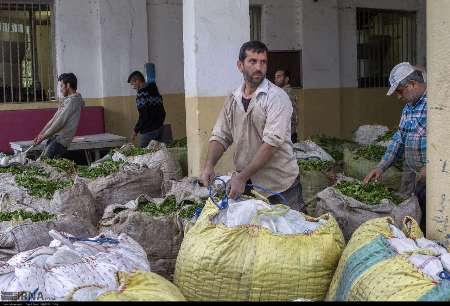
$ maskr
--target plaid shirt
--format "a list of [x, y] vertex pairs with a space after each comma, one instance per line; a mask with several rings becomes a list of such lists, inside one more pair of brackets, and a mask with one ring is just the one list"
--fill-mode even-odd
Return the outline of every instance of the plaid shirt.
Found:
[[410, 103], [408, 103], [403, 110], [399, 126], [399, 130], [394, 134], [387, 148], [387, 150], [381, 161], [377, 167], [384, 171], [388, 168], [395, 162], [397, 158], [404, 156], [404, 165], [410, 170], [417, 172], [426, 165], [426, 131], [427, 97], [425, 93], [414, 106]]

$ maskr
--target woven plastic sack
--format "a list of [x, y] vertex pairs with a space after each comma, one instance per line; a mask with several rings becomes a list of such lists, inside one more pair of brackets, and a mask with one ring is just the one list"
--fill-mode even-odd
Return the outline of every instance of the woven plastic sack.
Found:
[[169, 281], [158, 275], [150, 272], [137, 271], [133, 273], [117, 273], [117, 277], [119, 280], [120, 286], [117, 291], [106, 292], [96, 298], [97, 301], [176, 301], [186, 301], [186, 300], [177, 287]]
[[137, 165], [128, 165], [126, 164], [121, 167], [119, 172], [110, 175], [106, 177], [100, 177], [94, 180], [89, 180], [88, 186], [95, 198], [97, 209], [97, 214], [103, 215], [105, 209], [108, 205], [115, 204], [124, 204], [135, 199], [143, 194], [147, 194], [153, 197], [160, 197], [162, 192], [162, 171], [158, 168], [153, 168], [141, 167]]
[[163, 180], [165, 182], [169, 180], [177, 180], [182, 178], [182, 170], [179, 161], [174, 158], [169, 152], [164, 143], [162, 143], [152, 140], [147, 147], [155, 153], [150, 153], [136, 156], [132, 156], [128, 157], [121, 153], [128, 148], [134, 146], [130, 144], [125, 145], [120, 149], [113, 154], [112, 159], [116, 161], [120, 160], [125, 161], [129, 163], [136, 164], [142, 167], [153, 168], [161, 169]]
[[55, 239], [46, 247], [42, 247], [21, 253], [13, 257], [7, 262], [1, 262], [0, 275], [0, 292], [34, 292], [37, 288], [39, 300], [55, 300], [60, 301], [67, 300], [92, 301], [101, 293], [117, 289], [119, 285], [116, 279], [116, 272], [131, 272], [135, 270], [151, 271], [144, 251], [134, 240], [123, 234], [119, 236], [98, 236], [91, 239], [95, 241], [86, 241], [72, 242], [66, 237], [55, 230], [48, 233]]
[[[377, 167], [379, 161], [373, 161], [366, 159], [362, 157], [358, 157], [352, 152], [346, 148], [344, 150], [344, 173], [348, 176], [359, 180], [363, 180], [373, 169]], [[394, 166], [392, 166], [386, 170], [380, 178], [379, 181], [383, 183], [387, 187], [395, 190], [400, 191], [401, 184], [402, 180], [403, 172]]]
[[320, 300], [324, 298], [344, 245], [343, 236], [333, 216], [327, 215], [315, 219], [305, 216], [311, 222], [327, 221], [318, 230], [310, 234], [285, 235], [272, 232], [258, 225], [252, 224], [229, 228], [224, 225], [213, 223], [213, 218], [219, 215], [219, 209], [209, 199], [197, 222], [185, 236], [177, 259], [174, 282], [187, 300], [202, 301], [290, 301], [300, 298]]
[[316, 159], [334, 162], [334, 159], [324, 150], [319, 146], [312, 141], [310, 140], [307, 140], [294, 144], [294, 155], [295, 153], [297, 159]]
[[87, 237], [92, 237], [98, 235], [96, 227], [95, 227], [85, 220], [81, 220], [72, 216], [60, 215], [50, 220], [37, 222], [33, 222], [30, 220], [26, 220], [22, 223], [10, 222], [0, 222], [0, 260], [5, 261], [17, 254], [25, 251], [48, 245], [53, 239], [48, 234], [50, 230], [55, 230], [61, 232], [69, 232], [76, 236]]
[[[437, 282], [423, 272], [408, 260], [408, 256], [402, 255], [395, 252], [388, 243], [388, 239], [394, 237], [389, 226], [395, 223], [390, 217], [371, 220], [363, 224], [353, 235], [343, 253], [326, 298], [327, 301], [450, 301], [450, 282], [446, 280]], [[408, 217], [404, 220], [402, 228], [407, 238], [420, 239], [423, 235], [414, 219]]]
[[354, 141], [361, 145], [367, 145], [374, 144], [379, 137], [385, 135], [389, 130], [389, 128], [385, 126], [379, 125], [362, 125], [355, 131], [353, 137], [354, 137]]
[[332, 214], [336, 219], [347, 242], [355, 230], [362, 224], [368, 220], [378, 218], [390, 216], [394, 219], [396, 225], [401, 227], [403, 219], [407, 216], [411, 216], [420, 223], [422, 216], [422, 212], [417, 197], [413, 195], [398, 205], [388, 200], [382, 200], [379, 204], [373, 205], [369, 205], [361, 202], [353, 198], [346, 196], [332, 186], [317, 194], [317, 200], [316, 209], [313, 216], [319, 216], [326, 213]]
[[177, 202], [188, 201], [196, 202], [204, 200], [209, 197], [208, 188], [200, 186], [198, 178], [192, 177], [186, 177], [180, 180], [171, 180], [165, 183], [166, 192], [165, 190], [165, 196], [174, 196]]
[[175, 268], [176, 259], [183, 239], [183, 224], [180, 218], [176, 215], [172, 215], [157, 217], [151, 216], [145, 213], [138, 211], [138, 206], [141, 201], [145, 201], [156, 202], [151, 197], [143, 195], [134, 200], [123, 205], [117, 204], [110, 205], [106, 209], [103, 217], [99, 224], [101, 232], [105, 232], [117, 234], [125, 233], [139, 243], [145, 251], [153, 272], [157, 273], [168, 279], [173, 279], [173, 275]]
[[317, 193], [325, 189], [333, 184], [332, 179], [329, 174], [319, 171], [308, 171], [300, 170], [300, 179], [302, 186], [302, 194], [305, 205], [306, 213], [309, 215], [313, 215], [315, 211], [317, 202], [316, 197]]
[[74, 184], [63, 190], [57, 190], [54, 194], [52, 199], [40, 198], [29, 195], [27, 190], [17, 185], [13, 174], [6, 173], [0, 175], [0, 207], [2, 211], [10, 212], [22, 209], [27, 211], [40, 212], [44, 211], [58, 215], [62, 214], [74, 216], [81, 220], [87, 221], [95, 227], [101, 216], [97, 213], [96, 202], [86, 183], [81, 179], [75, 179]]
[[188, 175], [188, 149], [185, 147], [173, 147], [171, 148], [167, 148], [168, 152], [171, 154], [172, 158], [179, 162], [180, 165], [182, 170], [182, 176], [184, 177]]

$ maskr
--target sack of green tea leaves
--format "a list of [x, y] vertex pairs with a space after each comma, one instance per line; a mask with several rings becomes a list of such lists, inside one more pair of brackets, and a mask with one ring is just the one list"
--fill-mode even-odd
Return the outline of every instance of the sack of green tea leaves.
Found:
[[329, 212], [335, 217], [343, 232], [346, 241], [348, 241], [355, 230], [363, 223], [371, 219], [385, 217], [389, 216], [393, 218], [397, 226], [401, 226], [403, 220], [406, 216], [410, 216], [420, 223], [422, 214], [417, 197], [413, 195], [405, 199], [389, 191], [382, 183], [374, 182], [365, 185], [360, 181], [349, 179], [339, 181], [334, 187], [330, 187], [317, 194], [317, 204], [314, 216], [319, 216]]
[[172, 156], [173, 158], [179, 162], [182, 170], [182, 173], [183, 177], [187, 176], [188, 174], [188, 156], [187, 141], [187, 137], [185, 137], [174, 141], [166, 146], [168, 151]]
[[77, 236], [88, 237], [97, 235], [96, 227], [85, 220], [80, 219], [70, 215], [55, 215], [45, 212], [33, 213], [20, 210], [8, 213], [0, 211], [0, 261], [6, 261], [18, 253], [47, 245], [51, 242], [52, 238], [48, 234], [50, 230], [56, 230], [62, 232], [69, 232]]
[[95, 200], [88, 187], [81, 179], [51, 179], [50, 174], [45, 171], [37, 164], [32, 165], [12, 166], [5, 168], [1, 168], [0, 179], [0, 210], [3, 212], [12, 212], [20, 209], [33, 212], [46, 212], [57, 215], [72, 215], [80, 220], [84, 220], [95, 226], [100, 217], [96, 212]]
[[165, 185], [166, 189], [163, 196], [174, 196], [178, 204], [184, 201], [190, 201], [197, 202], [205, 200], [209, 197], [208, 188], [206, 187], [200, 186], [198, 178], [194, 177], [186, 177], [180, 180], [171, 180]]
[[[344, 149], [344, 171], [345, 175], [356, 179], [363, 180], [380, 162], [386, 150], [384, 147], [376, 145], [368, 145], [370, 146], [361, 147], [352, 151], [348, 149]], [[403, 166], [401, 161], [399, 161], [386, 170], [380, 178], [379, 180], [389, 188], [400, 191], [403, 172]]]
[[353, 134], [354, 141], [361, 145], [367, 145], [374, 144], [380, 136], [384, 135], [389, 131], [388, 127], [380, 125], [363, 125], [358, 127], [358, 128]]
[[297, 160], [300, 172], [300, 179], [302, 186], [302, 194], [305, 205], [306, 213], [311, 216], [314, 213], [316, 204], [316, 194], [321, 191], [332, 185], [334, 181], [335, 172], [332, 162], [312, 159], [312, 160]]
[[131, 164], [121, 161], [114, 161], [110, 158], [100, 163], [87, 167], [83, 167], [78, 170], [77, 175], [83, 179], [87, 184], [96, 201], [97, 214], [102, 216], [106, 207], [111, 204], [124, 204], [136, 198], [140, 195], [145, 193], [158, 198], [161, 194], [163, 180], [160, 168], [152, 168], [142, 167], [135, 164]]
[[315, 159], [334, 162], [335, 160], [324, 150], [319, 146], [310, 140], [305, 140], [307, 141], [302, 141], [298, 143], [294, 144], [294, 155], [295, 153], [297, 159]]
[[155, 168], [159, 168], [162, 173], [164, 181], [182, 179], [182, 170], [180, 164], [168, 151], [164, 143], [161, 143], [153, 140], [146, 148], [138, 148], [130, 144], [125, 145], [113, 153], [112, 158], [115, 161], [124, 161], [131, 164], [136, 164], [142, 167]]
[[107, 207], [100, 223], [100, 231], [118, 234], [124, 233], [136, 240], [146, 251], [153, 272], [161, 275], [170, 280], [173, 276], [176, 260], [181, 243], [183, 239], [183, 219], [190, 219], [194, 214], [198, 204], [192, 203], [182, 203], [178, 204], [173, 196], [166, 197], [165, 199], [154, 199], [145, 195], [141, 195], [137, 199], [124, 204], [113, 204]]

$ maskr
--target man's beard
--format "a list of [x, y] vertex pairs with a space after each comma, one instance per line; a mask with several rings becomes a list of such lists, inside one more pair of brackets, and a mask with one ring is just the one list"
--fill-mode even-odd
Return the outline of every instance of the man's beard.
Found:
[[262, 83], [265, 78], [265, 76], [263, 73], [260, 80], [259, 78], [259, 80], [253, 77], [247, 72], [244, 69], [243, 73], [244, 79], [245, 81], [250, 83], [254, 88], [256, 88]]

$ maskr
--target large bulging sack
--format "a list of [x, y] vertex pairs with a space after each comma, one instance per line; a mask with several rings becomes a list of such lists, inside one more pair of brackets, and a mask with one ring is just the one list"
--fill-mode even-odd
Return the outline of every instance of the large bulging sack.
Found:
[[67, 233], [69, 232], [76, 236], [85, 237], [92, 237], [97, 235], [97, 228], [85, 220], [76, 218], [74, 216], [58, 215], [51, 219], [45, 221], [33, 222], [29, 219], [22, 223], [16, 224], [10, 221], [4, 222], [0, 222], [0, 261], [6, 261], [16, 254], [43, 246], [48, 245], [53, 239], [49, 234], [49, 230], [55, 230], [61, 232]]
[[334, 187], [330, 187], [317, 194], [317, 200], [316, 209], [314, 215], [317, 216], [327, 213], [332, 214], [336, 219], [347, 242], [355, 230], [363, 223], [371, 219], [390, 216], [395, 222], [397, 226], [401, 226], [403, 219], [407, 216], [411, 216], [420, 223], [422, 214], [417, 197], [413, 195], [398, 205], [389, 200], [382, 200], [379, 204], [373, 205], [369, 205], [361, 202], [351, 197], [344, 195]]
[[0, 206], [2, 211], [10, 212], [22, 209], [27, 211], [40, 212], [44, 211], [58, 215], [62, 214], [67, 215], [72, 215], [80, 220], [84, 220], [95, 226], [96, 226], [101, 216], [97, 213], [96, 202], [88, 187], [82, 179], [75, 179], [74, 183], [70, 186], [62, 190], [57, 190], [53, 195], [52, 199], [42, 198], [29, 195], [26, 189], [18, 185], [15, 181], [14, 175], [8, 173], [6, 174], [0, 174], [0, 179], [2, 183], [0, 185]]
[[150, 272], [137, 271], [132, 273], [117, 273], [117, 278], [119, 279], [121, 290], [106, 292], [97, 297], [96, 301], [177, 301], [186, 301], [186, 300], [177, 287], [167, 280], [157, 274]]
[[162, 185], [162, 172], [157, 168], [149, 168], [130, 165], [124, 165], [119, 172], [105, 177], [100, 177], [89, 182], [88, 186], [95, 198], [97, 206], [97, 213], [102, 216], [106, 207], [112, 204], [124, 204], [138, 197], [143, 194], [147, 194], [153, 197], [158, 197], [161, 195]]
[[24, 252], [13, 257], [7, 262], [1, 262], [0, 292], [25, 292], [32, 300], [81, 301], [92, 301], [100, 294], [107, 291], [116, 290], [120, 285], [116, 278], [116, 272], [131, 272], [136, 270], [151, 271], [144, 251], [137, 243], [125, 234], [117, 236], [98, 236], [88, 240], [72, 241], [70, 237], [56, 231], [49, 231], [50, 235], [55, 238], [48, 247], [42, 247]]
[[448, 251], [431, 241], [424, 239], [423, 235], [414, 219], [406, 217], [400, 230], [394, 226], [394, 221], [390, 217], [372, 219], [361, 225], [353, 235], [343, 253], [326, 298], [327, 301], [436, 301], [450, 301], [450, 282], [439, 278], [439, 271], [444, 269], [440, 262], [446, 263], [442, 255], [438, 256], [440, 252], [448, 255]]
[[138, 210], [140, 202], [154, 200], [147, 196], [140, 196], [135, 200], [122, 205], [118, 204], [114, 204], [107, 207], [100, 223], [100, 231], [118, 234], [125, 233], [136, 241], [142, 246], [146, 253], [153, 272], [161, 275], [168, 279], [172, 279], [175, 267], [176, 260], [183, 238], [183, 224], [177, 214], [172, 214], [165, 216], [151, 216]]
[[231, 202], [226, 210], [219, 210], [209, 199], [198, 220], [185, 236], [177, 259], [174, 282], [186, 299], [196, 301], [290, 301], [301, 298], [323, 301], [344, 245], [343, 236], [334, 218], [328, 214], [317, 219], [308, 217], [283, 205], [271, 206], [259, 200], [248, 200], [241, 202]]
[[353, 137], [354, 137], [354, 141], [361, 145], [367, 145], [374, 144], [380, 136], [382, 136], [386, 134], [389, 130], [389, 128], [385, 126], [379, 125], [362, 125], [355, 131]]
[[[379, 161], [374, 161], [361, 157], [357, 157], [356, 154], [347, 148], [344, 148], [344, 171], [345, 175], [356, 179], [363, 180], [372, 170], [378, 166]], [[392, 166], [386, 170], [380, 178], [379, 181], [388, 187], [395, 190], [400, 191], [401, 187], [403, 172], [394, 166]]]

